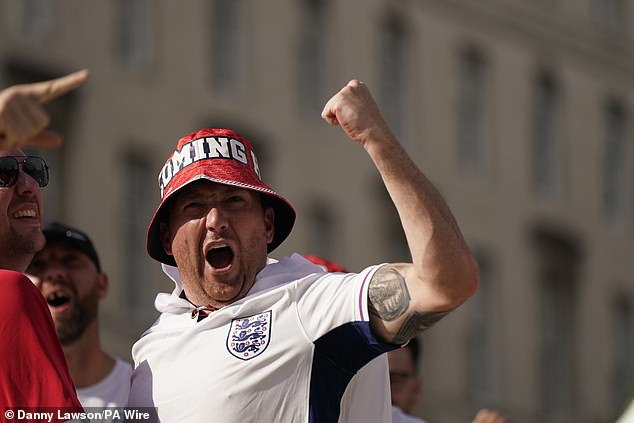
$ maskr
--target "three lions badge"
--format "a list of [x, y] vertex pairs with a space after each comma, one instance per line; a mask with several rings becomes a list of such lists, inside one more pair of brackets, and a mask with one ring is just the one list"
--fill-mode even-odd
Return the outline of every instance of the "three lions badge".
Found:
[[272, 311], [270, 310], [265, 312], [246, 317], [235, 319], [232, 320], [227, 339], [227, 348], [232, 355], [243, 360], [249, 360], [261, 354], [269, 344], [270, 338], [272, 315]]

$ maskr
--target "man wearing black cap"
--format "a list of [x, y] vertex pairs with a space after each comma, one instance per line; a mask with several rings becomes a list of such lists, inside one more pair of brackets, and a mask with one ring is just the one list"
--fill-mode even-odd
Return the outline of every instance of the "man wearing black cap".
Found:
[[52, 316], [79, 399], [84, 407], [124, 407], [127, 403], [130, 376], [132, 369], [130, 364], [112, 357], [102, 350], [99, 333], [98, 320], [98, 302], [105, 298], [108, 290], [108, 277], [101, 269], [98, 255], [92, 242], [84, 232], [70, 226], [55, 222], [45, 226], [43, 230], [46, 241], [44, 248], [36, 254], [26, 271], [38, 287], [45, 299]]
[[296, 212], [285, 199], [262, 182], [254, 150], [246, 138], [232, 130], [207, 128], [183, 137], [158, 176], [162, 200], [148, 228], [147, 246], [149, 255], [159, 261], [176, 286], [172, 294], [158, 294], [155, 304], [162, 315], [132, 348], [135, 363], [129, 400], [129, 406], [155, 406], [161, 421], [195, 422], [215, 420], [230, 423], [251, 421], [274, 422], [346, 422], [350, 406], [341, 400], [355, 373], [375, 357], [401, 345], [442, 318], [472, 295], [478, 284], [478, 268], [450, 212], [438, 192], [414, 164], [385, 123], [366, 85], [353, 79], [327, 103], [321, 116], [332, 125], [340, 125], [349, 138], [361, 145], [373, 161], [399, 213], [414, 262], [370, 266], [358, 273], [328, 273], [298, 254], [277, 261], [266, 257], [290, 234]]

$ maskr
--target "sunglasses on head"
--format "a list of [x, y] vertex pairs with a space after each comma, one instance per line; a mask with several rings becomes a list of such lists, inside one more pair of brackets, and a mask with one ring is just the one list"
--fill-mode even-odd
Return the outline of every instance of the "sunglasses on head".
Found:
[[45, 187], [49, 181], [48, 167], [43, 158], [35, 156], [6, 156], [4, 157], [0, 157], [0, 187], [9, 187], [16, 184], [19, 176], [20, 168], [20, 164], [22, 164], [22, 168], [25, 173], [33, 178], [37, 182], [40, 187]]

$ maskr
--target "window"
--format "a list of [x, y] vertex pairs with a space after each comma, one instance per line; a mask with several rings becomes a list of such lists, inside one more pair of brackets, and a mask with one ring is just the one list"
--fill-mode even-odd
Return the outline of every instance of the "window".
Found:
[[148, 66], [154, 58], [154, 32], [153, 23], [154, 3], [150, 0], [119, 0], [118, 7], [119, 17], [119, 27], [117, 45], [117, 50], [121, 61], [127, 66], [131, 68], [142, 68]]
[[605, 108], [605, 144], [603, 170], [604, 174], [603, 183], [603, 197], [605, 212], [610, 221], [622, 221], [629, 218], [631, 198], [630, 193], [631, 185], [628, 175], [630, 164], [628, 157], [630, 153], [628, 145], [627, 117], [625, 109], [622, 103], [616, 100], [609, 100]]
[[622, 30], [626, 28], [628, 20], [627, 17], [628, 12], [625, 0], [592, 0], [592, 15], [595, 22], [607, 28], [614, 30]]
[[44, 38], [50, 31], [52, 26], [53, 2], [50, 0], [23, 0], [19, 3], [22, 5], [22, 17], [21, 22], [24, 32], [37, 38]]
[[469, 300], [469, 306], [472, 311], [467, 342], [467, 379], [472, 401], [477, 408], [490, 407], [496, 405], [497, 395], [496, 377], [497, 373], [495, 364], [497, 360], [495, 344], [496, 296], [495, 278], [492, 257], [476, 250], [475, 254], [480, 268], [480, 286], [473, 298]]
[[309, 208], [308, 214], [309, 230], [309, 243], [311, 250], [306, 253], [319, 255], [326, 258], [330, 258], [338, 256], [335, 246], [336, 233], [335, 228], [335, 217], [331, 210], [321, 204], [329, 204], [329, 201], [319, 201]]
[[541, 325], [541, 400], [544, 422], [555, 422], [564, 420], [572, 415], [576, 399], [576, 376], [575, 372], [576, 330], [575, 313], [576, 315], [577, 275], [580, 258], [578, 244], [568, 235], [562, 233], [555, 228], [544, 229], [540, 228], [535, 231], [535, 249], [537, 253], [537, 274], [541, 295], [540, 319]]
[[534, 113], [534, 126], [532, 156], [532, 167], [534, 188], [537, 193], [544, 197], [557, 200], [561, 193], [561, 161], [559, 119], [561, 99], [558, 84], [551, 75], [545, 73], [539, 76], [536, 85], [536, 97]]
[[242, 1], [238, 0], [213, 0], [212, 5], [211, 30], [211, 59], [212, 82], [214, 90], [221, 95], [235, 96], [241, 92], [242, 74], [244, 66], [243, 49], [241, 35], [242, 28], [240, 14]]
[[394, 134], [402, 143], [406, 144], [406, 126], [407, 122], [406, 115], [406, 94], [408, 65], [407, 60], [407, 36], [402, 21], [396, 17], [392, 17], [385, 22], [381, 31], [380, 58], [380, 84], [379, 89], [381, 108], [387, 122]]
[[382, 256], [385, 262], [411, 262], [411, 255], [405, 234], [397, 211], [382, 181], [378, 181], [375, 185], [377, 198], [376, 202], [378, 214], [379, 222], [376, 227], [381, 229], [381, 238], [385, 247]]
[[614, 411], [614, 415], [618, 415], [624, 408], [632, 393], [634, 377], [634, 302], [631, 297], [626, 294], [618, 295], [612, 305], [613, 342], [614, 354], [613, 358], [612, 387], [611, 396], [614, 400], [612, 407]]
[[298, 75], [300, 102], [302, 112], [311, 117], [316, 113], [321, 112], [325, 100], [324, 95], [326, 83], [325, 79], [326, 69], [325, 45], [326, 23], [326, 8], [324, 0], [302, 0], [301, 32], [298, 49], [299, 71]]
[[486, 145], [486, 116], [487, 112], [486, 101], [486, 65], [482, 56], [477, 50], [470, 49], [461, 56], [460, 75], [459, 133], [459, 155], [461, 167], [467, 174], [482, 174], [485, 169], [487, 156]]
[[124, 208], [122, 231], [122, 237], [124, 244], [120, 250], [122, 255], [121, 259], [126, 273], [127, 302], [131, 310], [141, 310], [140, 314], [133, 317], [144, 319], [143, 310], [150, 310], [153, 296], [153, 285], [148, 282], [152, 280], [152, 269], [155, 263], [147, 254], [145, 244], [147, 225], [152, 215], [151, 205], [155, 203], [155, 199], [151, 194], [156, 191], [147, 189], [157, 185], [151, 165], [144, 155], [130, 152], [125, 155], [123, 161], [124, 170], [123, 185], [120, 189], [124, 196], [123, 202]]

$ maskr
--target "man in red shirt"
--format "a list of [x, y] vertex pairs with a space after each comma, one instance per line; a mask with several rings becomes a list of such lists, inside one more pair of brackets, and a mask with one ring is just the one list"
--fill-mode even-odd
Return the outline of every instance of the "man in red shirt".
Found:
[[[76, 395], [48, 308], [40, 292], [23, 273], [36, 252], [44, 246], [45, 240], [41, 231], [42, 217], [42, 199], [40, 188], [48, 185], [48, 168], [42, 158], [25, 155], [20, 147], [42, 148], [58, 146], [61, 142], [59, 135], [44, 131], [49, 121], [42, 104], [82, 85], [87, 78], [87, 72], [81, 71], [54, 80], [38, 83], [12, 86], [0, 92], [0, 285], [2, 292], [0, 299], [0, 404], [0, 410], [7, 420], [20, 416], [20, 411], [33, 413], [32, 421], [60, 421], [55, 410], [74, 411], [82, 410]], [[44, 407], [51, 407], [45, 411], [53, 412], [51, 419], [43, 417]]]

